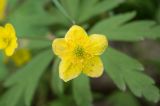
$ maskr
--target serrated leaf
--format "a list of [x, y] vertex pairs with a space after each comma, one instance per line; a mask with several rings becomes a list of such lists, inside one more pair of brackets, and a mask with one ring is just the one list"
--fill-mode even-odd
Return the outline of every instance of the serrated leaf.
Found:
[[89, 0], [85, 1], [87, 0], [82, 0], [81, 4], [79, 5], [81, 5], [79, 11], [80, 9], [79, 13], [80, 12], [79, 18], [78, 22], [79, 22], [81, 23], [86, 21], [92, 17], [93, 17], [102, 13], [110, 10], [116, 7], [124, 1], [118, 0], [105, 0], [101, 1], [95, 0]]
[[[143, 70], [143, 66], [137, 61], [136, 60], [129, 57], [124, 54], [121, 53], [114, 50], [115, 49], [109, 48], [108, 49], [102, 57], [102, 58], [104, 61], [107, 73], [112, 79], [117, 86], [122, 90], [125, 90], [126, 89], [125, 82], [123, 77], [123, 73], [120, 72], [122, 71], [119, 71], [120, 70], [124, 71], [123, 70], [123, 69], [128, 70]], [[127, 66], [126, 64], [127, 62]], [[117, 74], [117, 70], [118, 72]]]
[[97, 33], [106, 34], [109, 39], [112, 39], [112, 37], [113, 36], [109, 35], [109, 31], [113, 32], [111, 31], [115, 29], [116, 29], [121, 25], [134, 18], [136, 14], [135, 12], [127, 12], [129, 13], [120, 14], [115, 16], [111, 16], [110, 18], [105, 19], [101, 21], [96, 24], [94, 24], [96, 25], [92, 27], [89, 32], [92, 33]]
[[111, 106], [140, 106], [139, 102], [138, 101], [134, 96], [127, 92], [114, 92], [114, 93], [110, 95], [107, 99], [107, 102], [110, 102], [108, 103], [113, 105]]
[[103, 20], [99, 22], [92, 28], [91, 27], [90, 33], [100, 33], [105, 35], [109, 38], [108, 39], [116, 41], [137, 41], [145, 39], [143, 38], [148, 38], [152, 39], [159, 38], [160, 36], [160, 32], [159, 30], [160, 26], [155, 23], [154, 21], [148, 20], [135, 21], [128, 23], [126, 22], [133, 18], [135, 14], [133, 13], [125, 13], [127, 14], [123, 14], [111, 17], [108, 19]]
[[122, 3], [123, 3], [123, 0], [103, 0], [103, 1], [96, 4], [95, 5], [95, 6], [92, 10], [92, 16], [99, 15], [97, 14], [103, 13], [112, 9], [116, 7]]
[[92, 102], [92, 95], [90, 90], [89, 79], [89, 78], [83, 75], [80, 75], [79, 77], [73, 80], [73, 86], [72, 91], [73, 89], [73, 94], [75, 101], [78, 106], [91, 106]]
[[[138, 96], [139, 97], [144, 96], [147, 100], [155, 102], [159, 101], [160, 95], [158, 88], [154, 85], [154, 80], [140, 71], [144, 70], [142, 65], [137, 61], [136, 60], [131, 58], [126, 55], [111, 48], [109, 48], [104, 54], [102, 57], [103, 59], [106, 73], [109, 75], [114, 82], [120, 89], [125, 90], [127, 85], [134, 95]], [[146, 89], [149, 88], [151, 89]]]
[[58, 58], [56, 58], [54, 62], [54, 64], [52, 70], [52, 80], [51, 85], [52, 83], [52, 88], [55, 94], [59, 95], [57, 96], [62, 96], [62, 95], [64, 91], [63, 83], [59, 76], [59, 67], [60, 59]]
[[[51, 51], [49, 50], [47, 50], [34, 57], [32, 61], [21, 69], [14, 74], [5, 82], [5, 86], [10, 87], [10, 89], [15, 88], [13, 87], [17, 87], [17, 89], [22, 89], [23, 91], [23, 93], [19, 96], [17, 97], [16, 101], [12, 101], [14, 102], [17, 102], [18, 98], [20, 100], [21, 97], [24, 98], [25, 101], [24, 101], [27, 106], [30, 106], [33, 96], [37, 86], [40, 79], [40, 78], [47, 67], [52, 59], [53, 56]], [[7, 94], [10, 95], [14, 95], [11, 93]], [[16, 104], [12, 105], [15, 106], [16, 106]], [[15, 92], [16, 94], [16, 89]]]
[[127, 24], [125, 24], [121, 26], [118, 27], [120, 28], [115, 29], [110, 33], [111, 32], [107, 33], [110, 35], [111, 40], [127, 41], [136, 41], [143, 40], [145, 38], [156, 39], [154, 38], [160, 37], [160, 32], [159, 34], [157, 33], [158, 31], [159, 30], [155, 31], [157, 27], [158, 27], [160, 26], [155, 26], [155, 22], [154, 21], [150, 21], [144, 20], [142, 21], [134, 21]]

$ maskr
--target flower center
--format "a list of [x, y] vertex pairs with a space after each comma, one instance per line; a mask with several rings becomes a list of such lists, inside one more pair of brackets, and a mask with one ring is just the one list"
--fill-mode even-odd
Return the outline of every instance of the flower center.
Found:
[[74, 55], [75, 53], [76, 57], [83, 57], [84, 55], [84, 50], [81, 46], [77, 46], [74, 50]]

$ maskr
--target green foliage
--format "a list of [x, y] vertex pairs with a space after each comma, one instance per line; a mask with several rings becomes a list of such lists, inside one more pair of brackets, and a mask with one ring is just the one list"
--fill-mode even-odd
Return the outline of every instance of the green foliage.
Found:
[[[41, 4], [45, 1], [41, 0], [39, 0], [39, 2], [36, 1], [38, 0], [31, 1], [33, 0], [29, 0], [25, 1], [25, 3], [23, 3], [19, 6], [17, 8], [10, 16], [9, 18], [9, 22], [13, 23], [13, 24], [17, 30], [18, 37], [19, 36], [24, 36], [41, 35], [46, 34], [48, 29], [47, 30], [47, 25], [51, 23], [52, 22], [52, 18], [51, 15], [50, 15], [43, 10], [43, 5]], [[45, 20], [45, 22], [43, 21], [38, 21], [41, 20]], [[28, 8], [28, 7], [32, 7], [33, 8]]]
[[[5, 93], [1, 98], [0, 101], [0, 105], [3, 106], [17, 106], [19, 103], [21, 99], [22, 101], [21, 96], [23, 95], [24, 89], [22, 86], [18, 85], [19, 86], [14, 86], [11, 88], [6, 92]], [[25, 85], [25, 83], [22, 84]]]
[[91, 18], [97, 15], [101, 15], [99, 14], [103, 13], [107, 11], [111, 11], [110, 10], [116, 7], [123, 2], [120, 0], [103, 0], [100, 2], [97, 1], [99, 0], [92, 0], [88, 1], [90, 0], [85, 1], [87, 0], [82, 0], [80, 5], [80, 9], [77, 11], [80, 11], [79, 14], [78, 22], [80, 23], [85, 22]]
[[129, 88], [133, 93], [135, 95], [139, 97], [141, 97], [143, 96], [150, 101], [158, 102], [160, 98], [160, 94], [159, 90], [154, 84], [154, 80], [149, 77], [140, 71], [142, 71], [144, 70], [142, 65], [137, 61], [136, 60], [131, 58], [126, 55], [111, 48], [109, 48], [104, 54], [102, 57], [104, 62], [104, 65], [106, 73], [109, 75], [114, 82], [120, 89], [125, 90], [127, 85]]
[[107, 99], [107, 102], [110, 102], [108, 103], [113, 105], [111, 106], [140, 106], [140, 103], [139, 105], [138, 101], [134, 96], [127, 92], [114, 92], [114, 93], [110, 95]]
[[[79, 0], [60, 0], [62, 5], [67, 11], [68, 14], [69, 12], [69, 15], [73, 18], [71, 19], [76, 20], [78, 15], [79, 5], [81, 1]], [[74, 4], [74, 5], [73, 6], [73, 4]]]
[[42, 76], [48, 65], [52, 59], [53, 56], [51, 51], [50, 50], [46, 50], [38, 55], [34, 58], [33, 59], [29, 64], [25, 66], [21, 69], [19, 70], [14, 74], [5, 82], [5, 86], [8, 87], [10, 87], [9, 91], [6, 92], [0, 103], [4, 105], [5, 106], [16, 106], [21, 98], [24, 98], [21, 100], [24, 100], [25, 104], [28, 106], [30, 105], [34, 95], [34, 93], [37, 87], [41, 76]]
[[8, 72], [6, 66], [4, 64], [4, 57], [2, 53], [0, 53], [0, 81], [4, 79], [8, 74]]
[[156, 14], [156, 19], [158, 22], [159, 24], [160, 22], [160, 5], [159, 7]]
[[50, 104], [46, 106], [75, 106], [76, 104], [74, 102], [72, 97], [68, 96], [63, 96], [63, 97], [54, 101], [50, 103], [48, 103]]
[[75, 101], [76, 102], [78, 106], [91, 106], [92, 102], [92, 95], [90, 89], [89, 80], [86, 76], [82, 75], [79, 76], [79, 77], [73, 80], [73, 89], [72, 87], [73, 91], [73, 94]]
[[53, 64], [52, 73], [52, 82], [51, 82], [54, 93], [61, 97], [63, 95], [64, 89], [63, 83], [61, 79], [59, 77], [59, 70], [58, 72], [59, 68], [59, 64], [60, 60], [59, 58], [56, 58]]
[[25, 48], [26, 47], [30, 49], [34, 49], [32, 50], [37, 49], [43, 49], [48, 47], [48, 49], [51, 45], [51, 42], [48, 42], [48, 40], [44, 40], [45, 38], [42, 38], [43, 40], [39, 40], [35, 39], [28, 40], [26, 39], [25, 41], [25, 39], [21, 41], [23, 43], [21, 44], [23, 47], [23, 44]]
[[[15, 9], [18, 3], [19, 0], [9, 0], [7, 1], [8, 3], [9, 10], [13, 11], [13, 9]], [[9, 2], [8, 1], [9, 1]]]
[[74, 22], [74, 21], [70, 16], [69, 14], [68, 16], [68, 14], [58, 1], [59, 0], [53, 0], [53, 1], [57, 7], [58, 9], [59, 7], [60, 12], [67, 18], [71, 21], [72, 21], [73, 24]]
[[108, 38], [109, 40], [122, 41], [136, 41], [143, 40], [145, 38], [149, 38], [153, 39], [158, 38], [160, 37], [160, 33], [158, 29], [160, 28], [160, 26], [156, 25], [157, 24], [153, 21], [145, 20], [138, 21], [134, 21], [129, 23], [127, 22], [129, 21], [135, 17], [135, 12], [130, 12], [132, 13], [127, 13], [114, 16], [109, 17], [111, 18], [105, 19], [101, 21], [96, 24], [91, 28], [90, 33], [98, 33], [105, 34]]
[[[63, 9], [59, 4], [58, 6], [59, 10], [64, 14], [65, 14], [66, 17], [72, 19], [73, 23], [75, 21], [77, 23], [81, 23], [85, 22], [91, 18], [107, 11], [109, 11], [114, 8], [118, 6], [118, 5], [123, 2], [120, 0], [104, 0], [100, 2], [101, 1], [95, 0], [60, 0], [62, 4], [62, 6], [66, 9]], [[57, 5], [57, 0], [53, 0], [56, 5]], [[67, 10], [67, 14], [66, 12]]]
[[12, 23], [15, 26], [17, 33], [18, 36], [39, 36], [48, 34], [49, 30], [49, 25], [51, 25], [53, 23], [61, 23], [61, 21], [65, 23], [64, 21], [66, 20], [62, 19], [64, 20], [59, 20], [59, 17], [63, 18], [64, 17], [60, 16], [56, 9], [53, 12], [53, 14], [50, 13], [45, 10], [44, 7], [47, 2], [43, 0], [25, 0], [25, 2], [20, 4], [19, 5], [13, 12], [14, 13], [10, 14], [8, 21]]
[[[47, 34], [53, 33], [53, 37], [63, 37], [70, 25], [75, 23], [84, 26], [88, 29], [90, 34], [97, 33], [106, 35], [109, 40], [114, 41], [123, 41], [132, 42], [139, 41], [145, 39], [155, 39], [160, 37], [160, 25], [156, 24], [153, 20], [137, 20], [136, 16], [136, 12], [129, 12], [125, 13], [117, 14], [113, 10], [125, 1], [123, 0], [24, 0], [21, 3], [20, 0], [9, 0], [7, 21], [11, 22], [15, 27], [18, 36], [22, 38], [20, 41], [20, 45], [36, 51], [37, 49], [41, 52], [31, 60], [28, 64], [17, 71], [6, 80], [4, 84], [8, 89], [1, 97], [0, 102], [0, 106], [30, 106], [40, 79], [44, 72], [48, 67], [51, 71], [51, 86], [53, 91], [59, 98], [49, 104], [49, 106], [75, 106], [76, 104], [79, 106], [91, 106], [93, 101], [89, 80], [86, 76], [82, 75], [72, 81], [72, 95], [65, 96], [64, 91], [64, 86], [62, 81], [59, 77], [58, 68], [60, 60], [57, 57], [53, 58], [53, 53], [48, 48], [49, 46], [51, 50], [51, 42], [49, 38], [45, 38]], [[133, 94], [138, 97], [145, 97], [148, 101], [158, 102], [160, 98], [160, 94], [159, 90], [155, 85], [154, 80], [148, 76], [143, 72], [144, 69], [141, 63], [125, 54], [118, 51], [112, 48], [108, 48], [102, 57], [104, 63], [105, 71], [118, 88], [124, 91], [128, 87]], [[129, 105], [138, 106], [137, 100], [130, 94], [126, 93], [117, 92], [106, 99], [111, 103], [116, 103], [115, 106], [120, 106]], [[4, 80], [8, 74], [8, 70], [3, 63], [3, 58], [0, 53], [0, 80]], [[52, 60], [53, 60], [53, 64], [49, 66]], [[159, 17], [159, 13], [157, 13], [157, 17]], [[94, 23], [90, 23], [91, 20]], [[156, 19], [159, 21], [159, 18]]]

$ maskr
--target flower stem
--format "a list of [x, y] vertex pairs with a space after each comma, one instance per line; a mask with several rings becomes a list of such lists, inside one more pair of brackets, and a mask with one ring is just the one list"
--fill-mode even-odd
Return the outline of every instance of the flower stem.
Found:
[[58, 0], [52, 0], [55, 5], [60, 11], [68, 20], [72, 22], [72, 24], [75, 24], [75, 22], [71, 17], [65, 10], [61, 4], [60, 4]]

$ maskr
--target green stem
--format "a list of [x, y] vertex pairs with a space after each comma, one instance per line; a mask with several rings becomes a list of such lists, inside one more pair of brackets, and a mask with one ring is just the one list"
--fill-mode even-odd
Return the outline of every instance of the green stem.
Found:
[[68, 20], [72, 22], [72, 24], [75, 24], [75, 22], [71, 17], [65, 10], [61, 4], [60, 4], [58, 0], [52, 0], [53, 2], [60, 11]]

